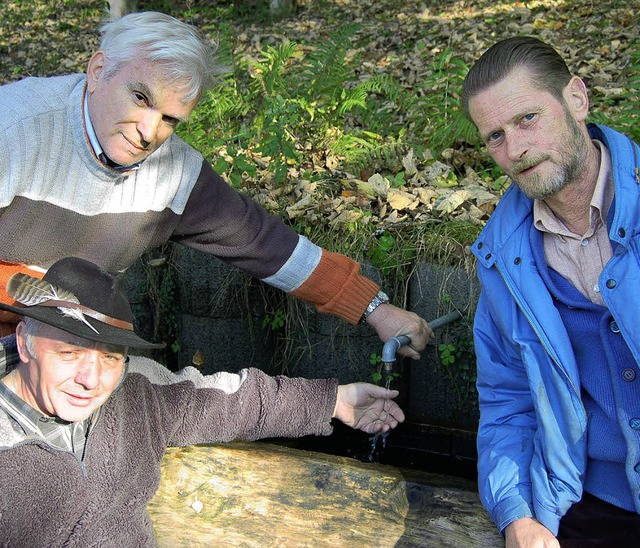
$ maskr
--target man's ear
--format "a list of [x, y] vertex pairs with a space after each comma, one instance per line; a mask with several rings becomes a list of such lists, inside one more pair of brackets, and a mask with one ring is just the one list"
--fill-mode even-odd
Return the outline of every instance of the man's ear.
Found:
[[26, 347], [25, 332], [25, 324], [21, 321], [17, 324], [16, 333], [16, 337], [17, 349], [19, 354], [20, 360], [24, 363], [28, 363], [31, 356]]
[[87, 89], [89, 93], [92, 93], [96, 88], [101, 75], [104, 69], [106, 58], [104, 53], [100, 50], [97, 50], [92, 56], [88, 64], [87, 73]]
[[582, 79], [574, 75], [564, 90], [563, 94], [566, 102], [575, 119], [580, 122], [585, 121], [589, 112], [589, 100], [587, 87]]

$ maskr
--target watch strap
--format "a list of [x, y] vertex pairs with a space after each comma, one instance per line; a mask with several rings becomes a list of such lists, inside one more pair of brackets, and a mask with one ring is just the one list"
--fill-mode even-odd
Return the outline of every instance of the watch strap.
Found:
[[379, 291], [373, 298], [367, 307], [362, 316], [360, 323], [365, 323], [368, 317], [376, 308], [382, 304], [389, 303], [389, 298], [387, 294], [381, 291]]

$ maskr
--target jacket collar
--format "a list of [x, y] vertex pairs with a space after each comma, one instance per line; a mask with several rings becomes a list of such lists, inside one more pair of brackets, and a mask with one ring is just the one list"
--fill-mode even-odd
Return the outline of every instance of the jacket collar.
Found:
[[[605, 126], [589, 124], [588, 129], [592, 139], [597, 139], [604, 143], [611, 155], [615, 191], [615, 195], [625, 195], [625, 200], [614, 200], [611, 209], [614, 214], [610, 218], [610, 237], [615, 243], [627, 246], [630, 238], [640, 231], [640, 225], [637, 221], [640, 217], [640, 148], [627, 137]], [[514, 235], [525, 228], [527, 234], [532, 222], [533, 200], [525, 195], [516, 185], [512, 184], [500, 201], [499, 205], [471, 249], [478, 259], [479, 263], [488, 268], [492, 266], [504, 247], [514, 242]]]

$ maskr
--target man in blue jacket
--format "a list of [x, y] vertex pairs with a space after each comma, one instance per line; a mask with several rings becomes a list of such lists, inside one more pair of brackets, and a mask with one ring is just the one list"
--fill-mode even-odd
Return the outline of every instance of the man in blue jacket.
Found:
[[474, 324], [481, 417], [478, 436], [479, 487], [482, 500], [509, 546], [637, 546], [640, 529], [640, 165], [640, 147], [625, 136], [609, 128], [585, 123], [590, 105], [585, 82], [570, 73], [564, 61], [552, 47], [534, 38], [516, 37], [499, 42], [486, 51], [468, 73], [463, 88], [464, 106], [494, 160], [514, 182], [472, 248], [478, 259], [478, 274], [483, 288]]

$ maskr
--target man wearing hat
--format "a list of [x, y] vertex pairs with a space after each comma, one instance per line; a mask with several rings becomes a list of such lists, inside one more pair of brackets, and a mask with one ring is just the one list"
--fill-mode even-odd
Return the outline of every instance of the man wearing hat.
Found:
[[104, 545], [117, 546], [155, 546], [154, 532], [146, 509], [160, 482], [160, 462], [167, 446], [276, 437], [330, 434], [332, 417], [368, 433], [385, 432], [405, 419], [403, 413], [392, 400], [398, 392], [364, 383], [337, 386], [336, 380], [271, 377], [256, 369], [202, 376], [192, 367], [179, 372], [171, 382], [155, 382], [153, 376], [127, 372], [127, 348], [153, 348], [158, 346], [135, 335], [129, 303], [113, 277], [86, 260], [68, 257], [53, 264], [41, 280], [21, 273], [10, 279], [6, 292], [22, 306], [0, 304], [0, 308], [22, 315], [15, 336], [16, 358], [8, 364], [8, 373], [0, 383], [0, 546]]

